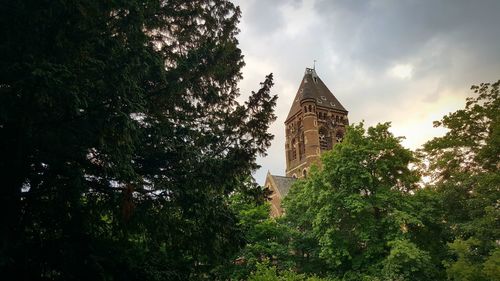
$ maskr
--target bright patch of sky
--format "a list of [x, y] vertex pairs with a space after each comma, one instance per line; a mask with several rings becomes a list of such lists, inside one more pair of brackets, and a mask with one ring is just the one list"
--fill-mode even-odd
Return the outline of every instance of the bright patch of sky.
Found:
[[403, 79], [409, 79], [411, 78], [413, 73], [413, 69], [412, 65], [408, 64], [398, 64], [393, 67], [388, 70], [390, 71], [388, 71], [390, 75], [396, 78]]

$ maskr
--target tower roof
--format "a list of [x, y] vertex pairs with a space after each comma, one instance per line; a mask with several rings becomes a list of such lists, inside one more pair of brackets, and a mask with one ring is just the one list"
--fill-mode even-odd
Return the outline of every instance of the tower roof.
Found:
[[323, 107], [330, 108], [336, 110], [342, 111], [347, 113], [347, 111], [328, 88], [318, 76], [315, 70], [316, 69], [306, 68], [304, 76], [298, 90], [296, 94], [292, 105], [288, 115], [286, 119], [287, 121], [293, 116], [301, 110], [301, 102], [306, 99], [310, 99], [315, 100], [317, 105]]

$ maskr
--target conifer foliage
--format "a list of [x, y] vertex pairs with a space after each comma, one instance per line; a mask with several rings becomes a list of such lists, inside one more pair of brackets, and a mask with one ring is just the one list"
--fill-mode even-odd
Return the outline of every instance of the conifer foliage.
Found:
[[273, 83], [272, 75], [267, 76], [260, 89], [241, 105], [235, 99], [240, 95], [237, 86], [244, 63], [236, 38], [240, 10], [226, 0], [164, 1], [68, 1], [27, 0], [23, 1], [3, 1], [0, 8], [0, 170], [2, 182], [0, 189], [0, 274], [21, 280], [193, 280], [208, 276], [211, 269], [233, 253], [241, 243], [234, 216], [228, 207], [227, 197], [242, 182], [256, 167], [256, 155], [264, 154], [273, 136], [266, 131], [275, 117], [273, 110], [276, 98], [269, 93]]

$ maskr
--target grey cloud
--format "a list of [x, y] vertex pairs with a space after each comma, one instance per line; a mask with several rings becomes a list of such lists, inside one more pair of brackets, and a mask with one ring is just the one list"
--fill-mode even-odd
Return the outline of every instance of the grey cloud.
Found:
[[493, 33], [490, 38], [483, 38], [493, 42], [499, 43], [500, 28], [494, 29], [499, 26], [498, 13], [500, 6], [500, 1], [415, 1], [320, 1], [317, 6], [318, 15], [337, 27], [329, 34], [330, 40], [339, 41], [352, 46], [352, 50], [344, 50], [366, 63], [368, 67], [386, 67], [391, 61], [400, 60], [412, 55], [436, 37], [449, 37], [450, 47], [456, 46], [453, 42], [457, 41], [464, 33], [466, 37], [482, 33], [486, 30]]
[[[284, 1], [249, 1], [244, 4], [246, 5], [245, 14], [242, 19], [250, 24], [246, 27], [249, 29], [248, 31], [256, 35], [264, 36], [268, 36], [274, 33], [284, 24], [284, 20], [280, 12], [280, 9]], [[238, 3], [239, 1], [235, 1]]]
[[[255, 62], [264, 62], [272, 67], [265, 72], [274, 72], [276, 85], [273, 90], [279, 97], [277, 109], [278, 120], [271, 127], [276, 136], [269, 151], [269, 156], [258, 160], [263, 167], [255, 176], [261, 184], [268, 169], [273, 173], [284, 174], [284, 139], [283, 122], [303, 74], [304, 68], [312, 66], [313, 59], [318, 60], [316, 71], [349, 111], [351, 121], [367, 120], [367, 123], [387, 121], [405, 121], [409, 116], [428, 115], [430, 111], [412, 115], [399, 113], [402, 105], [412, 110], [424, 110], [417, 108], [409, 108], [408, 104], [431, 105], [452, 99], [447, 95], [455, 95], [463, 100], [471, 84], [494, 81], [500, 78], [500, 56], [498, 52], [500, 44], [500, 1], [428, 0], [333, 1], [327, 0], [317, 0], [312, 14], [287, 20], [283, 12], [284, 5], [298, 9], [309, 0], [270, 1], [260, 0], [241, 0], [243, 16], [242, 32], [239, 38], [244, 55], [254, 61], [247, 61], [248, 73], [256, 73], [250, 69], [257, 67]], [[396, 79], [387, 74], [388, 69], [396, 64], [409, 64], [414, 68], [410, 79]], [[243, 83], [242, 94], [255, 89], [264, 77], [250, 77], [246, 74], [245, 80], [253, 83]], [[292, 24], [305, 24], [308, 28], [291, 37], [283, 31]], [[432, 130], [432, 123], [427, 125]]]

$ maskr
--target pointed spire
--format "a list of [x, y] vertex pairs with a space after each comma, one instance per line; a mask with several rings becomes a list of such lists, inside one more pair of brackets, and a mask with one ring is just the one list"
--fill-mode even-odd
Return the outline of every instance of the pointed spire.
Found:
[[315, 100], [318, 106], [334, 109], [347, 113], [347, 111], [323, 82], [316, 73], [315, 68], [306, 68], [302, 81], [296, 94], [290, 110], [286, 120], [287, 120], [293, 116], [301, 110], [301, 101], [307, 99], [311, 99]]

